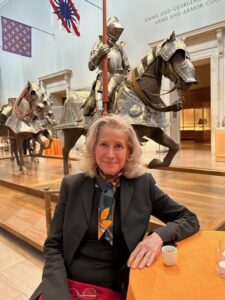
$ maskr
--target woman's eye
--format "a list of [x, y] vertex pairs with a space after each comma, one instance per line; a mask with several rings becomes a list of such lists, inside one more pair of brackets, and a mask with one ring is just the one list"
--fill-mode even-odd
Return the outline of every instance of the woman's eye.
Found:
[[104, 143], [100, 143], [101, 148], [102, 147], [106, 147], [107, 145], [107, 144], [103, 142]]
[[117, 144], [116, 147], [118, 149], [122, 149], [123, 147], [123, 145], [119, 144]]

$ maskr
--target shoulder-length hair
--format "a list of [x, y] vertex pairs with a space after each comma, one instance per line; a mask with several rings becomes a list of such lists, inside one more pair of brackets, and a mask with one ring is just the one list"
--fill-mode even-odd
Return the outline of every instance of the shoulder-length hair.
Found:
[[146, 171], [142, 162], [142, 151], [140, 143], [134, 130], [132, 126], [123, 118], [116, 115], [109, 115], [98, 119], [91, 125], [88, 131], [86, 138], [86, 142], [83, 149], [81, 157], [81, 169], [88, 175], [92, 177], [96, 175], [96, 170], [97, 166], [95, 158], [95, 149], [98, 137], [100, 131], [103, 126], [107, 126], [116, 129], [122, 130], [125, 134], [127, 138], [127, 145], [129, 154], [122, 172], [123, 175], [128, 178], [134, 178], [140, 176]]

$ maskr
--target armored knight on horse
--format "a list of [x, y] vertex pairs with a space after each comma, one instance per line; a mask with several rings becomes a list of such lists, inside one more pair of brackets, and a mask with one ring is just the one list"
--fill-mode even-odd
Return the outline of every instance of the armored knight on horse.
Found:
[[[52, 113], [49, 102], [44, 93], [40, 93], [40, 91], [35, 91], [32, 86], [29, 80], [27, 84], [20, 95], [15, 101], [14, 103], [10, 103], [3, 108], [0, 114], [0, 118], [1, 122], [0, 127], [0, 134], [9, 136], [11, 141], [11, 146], [22, 174], [26, 174], [26, 169], [24, 164], [23, 153], [23, 145], [25, 140], [32, 138], [40, 144], [40, 149], [39, 154], [42, 154], [43, 149], [50, 148], [53, 138], [50, 130], [48, 130], [46, 123], [48, 119], [52, 117]], [[46, 139], [48, 142], [46, 145]]]
[[95, 43], [91, 51], [88, 65], [90, 72], [98, 68], [98, 72], [96, 80], [94, 81], [90, 95], [84, 105], [84, 114], [87, 115], [91, 114], [96, 108], [99, 112], [103, 110], [103, 101], [102, 97], [103, 91], [103, 70], [102, 61], [103, 57], [107, 55], [108, 63], [108, 96], [111, 104], [113, 102], [117, 86], [122, 83], [122, 81], [127, 75], [131, 68], [129, 63], [128, 58], [124, 50], [124, 42], [117, 42], [121, 35], [124, 29], [121, 25], [117, 17], [109, 17], [107, 24], [108, 44], [103, 44], [102, 36], [99, 36], [99, 40]]
[[[169, 136], [162, 130], [168, 126], [165, 116], [165, 112], [173, 111], [176, 112], [182, 109], [183, 101], [182, 91], [188, 89], [192, 84], [196, 84], [195, 73], [194, 67], [190, 60], [190, 56], [183, 39], [177, 37], [173, 31], [169, 39], [164, 40], [156, 46], [151, 49], [144, 58], [142, 58], [139, 64], [124, 76], [124, 70], [129, 71], [123, 68], [122, 60], [120, 56], [112, 55], [115, 68], [110, 76], [109, 87], [112, 79], [114, 83], [117, 75], [117, 84], [113, 85], [114, 96], [109, 88], [110, 102], [108, 107], [109, 113], [119, 114], [128, 119], [133, 126], [140, 140], [144, 137], [148, 137], [157, 143], [168, 148], [168, 151], [163, 160], [153, 159], [148, 164], [149, 168], [165, 167], [169, 166], [174, 156], [179, 149], [179, 145]], [[65, 102], [61, 123], [57, 128], [63, 130], [64, 136], [63, 158], [64, 162], [64, 174], [69, 174], [69, 169], [68, 160], [70, 151], [81, 135], [86, 133], [86, 129], [95, 118], [101, 116], [101, 106], [96, 103], [96, 97], [91, 97], [97, 93], [102, 94], [98, 81], [102, 78], [98, 74], [96, 83], [91, 93], [82, 106], [83, 111], [79, 109], [82, 102], [81, 97], [75, 94], [68, 98]], [[165, 105], [161, 98], [161, 86], [163, 76], [167, 78], [174, 83], [174, 86], [168, 93], [176, 89], [180, 98], [171, 105]], [[99, 49], [94, 58], [96, 65], [100, 64], [103, 48], [107, 49], [107, 46], [99, 45]], [[118, 23], [118, 18], [113, 18], [116, 20], [114, 30], [116, 33], [117, 28], [121, 29]], [[109, 30], [112, 25], [109, 21]], [[89, 61], [89, 66], [94, 63]]]

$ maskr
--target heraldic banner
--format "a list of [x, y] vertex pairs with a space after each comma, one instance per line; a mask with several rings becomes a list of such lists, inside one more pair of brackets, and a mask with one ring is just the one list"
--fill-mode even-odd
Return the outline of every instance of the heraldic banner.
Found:
[[71, 33], [77, 36], [80, 36], [79, 28], [80, 20], [80, 16], [79, 12], [75, 6], [75, 1], [71, 0], [50, 0], [52, 15], [51, 23], [55, 28], [64, 29], [69, 33]]
[[21, 23], [2, 16], [1, 18], [2, 28], [2, 50], [17, 54], [24, 56], [31, 57], [31, 33], [32, 27]]

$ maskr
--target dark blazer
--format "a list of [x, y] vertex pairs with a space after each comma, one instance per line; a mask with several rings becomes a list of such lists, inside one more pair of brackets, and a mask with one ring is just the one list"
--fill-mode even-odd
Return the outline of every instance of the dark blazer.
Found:
[[[75, 175], [67, 176], [63, 178], [59, 199], [52, 222], [50, 234], [45, 243], [44, 249], [46, 260], [43, 272], [42, 283], [31, 297], [30, 300], [34, 300], [42, 292], [44, 297], [43, 300], [69, 300], [69, 293], [67, 283], [67, 270], [78, 247], [87, 230], [92, 206], [92, 202], [94, 191], [94, 179], [81, 173]], [[121, 220], [122, 232], [129, 251], [132, 252], [136, 246], [144, 238], [151, 214], [168, 224], [155, 230], [160, 236], [164, 243], [183, 239], [199, 230], [199, 223], [196, 215], [183, 206], [177, 203], [161, 190], [157, 186], [155, 181], [151, 174], [147, 173], [134, 179], [121, 178], [120, 198], [121, 208]]]

